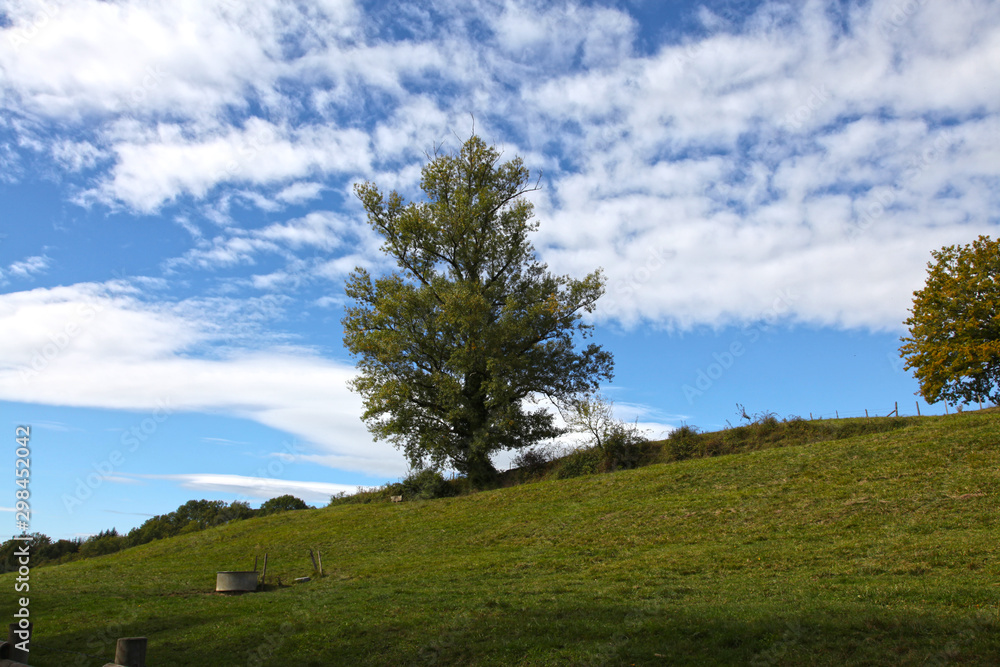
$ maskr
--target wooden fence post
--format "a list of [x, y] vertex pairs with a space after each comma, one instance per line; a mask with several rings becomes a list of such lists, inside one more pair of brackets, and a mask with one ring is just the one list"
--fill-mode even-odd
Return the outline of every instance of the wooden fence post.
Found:
[[115, 656], [115, 664], [127, 667], [146, 667], [145, 663], [146, 659], [147, 641], [147, 637], [136, 637], [134, 638], [119, 638], [117, 642]]
[[869, 418], [868, 410], [866, 408], [865, 411], [866, 419]]
[[918, 417], [921, 416], [919, 405], [919, 401], [915, 401], [917, 412]]

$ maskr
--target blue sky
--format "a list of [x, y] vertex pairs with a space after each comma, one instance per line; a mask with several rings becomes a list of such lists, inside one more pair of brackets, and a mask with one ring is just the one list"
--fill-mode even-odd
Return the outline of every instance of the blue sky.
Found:
[[[553, 271], [581, 276], [603, 266], [609, 287], [593, 319], [597, 340], [616, 355], [616, 380], [606, 388], [618, 415], [659, 435], [684, 422], [710, 431], [737, 422], [736, 403], [753, 412], [823, 416], [916, 411], [916, 383], [896, 358], [903, 322], [933, 249], [997, 232], [1000, 184], [1000, 5], [984, 0], [622, 2], [538, 3], [520, 0], [424, 3], [171, 1], [23, 0], [0, 9], [0, 412], [13, 447], [15, 425], [32, 424], [32, 529], [65, 538], [114, 527], [123, 532], [194, 497], [259, 502], [288, 492], [320, 505], [332, 493], [405, 475], [405, 459], [388, 444], [373, 442], [360, 420], [360, 400], [345, 388], [354, 368], [341, 343], [344, 277], [357, 265], [378, 272], [389, 268], [351, 190], [366, 179], [415, 199], [426, 152], [455, 149], [474, 131], [543, 176], [531, 197], [540, 226], [534, 246]], [[925, 415], [945, 409], [920, 403]]]

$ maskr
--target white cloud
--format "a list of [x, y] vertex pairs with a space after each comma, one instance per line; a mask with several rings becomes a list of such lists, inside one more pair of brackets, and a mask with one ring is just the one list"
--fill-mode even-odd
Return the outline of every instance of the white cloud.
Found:
[[88, 141], [80, 141], [60, 140], [52, 146], [53, 157], [68, 171], [73, 172], [94, 167], [99, 161], [108, 157], [107, 153]]
[[[768, 309], [776, 294], [794, 284], [801, 295], [788, 319], [827, 326], [897, 328], [932, 248], [995, 231], [1000, 189], [1000, 100], [993, 85], [1000, 71], [1000, 4], [970, 0], [958, 11], [946, 3], [879, 1], [843, 6], [832, 2], [762, 3], [751, 18], [703, 10], [698, 15], [707, 33], [639, 51], [637, 21], [621, 9], [569, 2], [554, 6], [515, 0], [436, 8], [406, 7], [391, 15], [345, 1], [313, 9], [272, 0], [242, 8], [227, 2], [84, 2], [16, 5], [0, 46], [5, 108], [23, 151], [49, 151], [67, 172], [97, 170], [78, 200], [153, 212], [190, 197], [224, 230], [208, 241], [189, 223], [195, 247], [168, 268], [253, 265], [262, 252], [283, 255], [288, 266], [246, 280], [261, 289], [277, 289], [315, 275], [339, 281], [354, 265], [378, 265], [377, 245], [339, 212], [320, 212], [256, 229], [240, 229], [229, 214], [230, 203], [247, 203], [265, 212], [307, 202], [326, 189], [346, 195], [347, 184], [365, 179], [414, 197], [424, 151], [467, 131], [475, 114], [477, 131], [546, 171], [546, 191], [533, 195], [542, 226], [537, 249], [556, 271], [580, 274], [604, 265], [611, 281], [601, 316], [670, 327], [752, 320]], [[314, 264], [296, 264], [299, 252], [338, 252]]]
[[283, 189], [274, 196], [279, 200], [291, 204], [301, 204], [312, 199], [318, 198], [324, 187], [321, 183], [313, 182], [296, 182]]
[[631, 53], [637, 23], [627, 14], [611, 8], [589, 7], [573, 3], [552, 6], [545, 3], [523, 2], [507, 0], [501, 13], [492, 21], [500, 48], [516, 60], [524, 62], [533, 60], [546, 62], [549, 67], [563, 68], [572, 66], [577, 57], [586, 68], [616, 65]]
[[20, 107], [32, 114], [71, 119], [119, 114], [139, 117], [180, 112], [187, 117], [207, 118], [227, 106], [244, 107], [247, 94], [256, 92], [267, 102], [276, 79], [286, 74], [284, 35], [297, 32], [321, 45], [328, 39], [350, 39], [357, 32], [357, 16], [351, 2], [311, 11], [272, 0], [242, 6], [226, 1], [181, 0], [176, 2], [123, 3], [65, 0], [34, 2], [28, 0], [6, 9], [11, 25], [5, 28], [0, 53], [0, 65], [6, 73], [5, 87], [17, 90]]
[[275, 347], [255, 351], [231, 352], [220, 358], [192, 356], [189, 352], [203, 347], [229, 328], [241, 328], [229, 312], [219, 312], [218, 303], [191, 304], [170, 309], [151, 307], [103, 285], [89, 284], [0, 295], [0, 326], [5, 344], [0, 351], [0, 399], [46, 404], [144, 411], [218, 411], [256, 421], [304, 439], [316, 454], [330, 456], [340, 468], [382, 475], [399, 475], [407, 470], [401, 455], [387, 444], [374, 443], [360, 420], [360, 400], [346, 385], [355, 372], [351, 365], [322, 358], [308, 352]]
[[315, 247], [325, 250], [331, 250], [343, 244], [346, 236], [355, 233], [355, 225], [337, 214], [327, 211], [315, 211], [301, 218], [284, 223], [271, 225], [255, 233], [257, 237], [283, 243], [295, 249], [305, 246]]
[[267, 240], [256, 238], [249, 238], [243, 235], [226, 237], [220, 236], [215, 237], [210, 241], [201, 242], [198, 247], [187, 252], [183, 258], [169, 261], [169, 266], [175, 266], [180, 263], [203, 268], [209, 268], [229, 266], [240, 264], [254, 264], [256, 255], [263, 251], [277, 251], [280, 246]]
[[[0, 31], [0, 66], [6, 74], [0, 86], [7, 93], [0, 104], [27, 126], [21, 144], [30, 137], [35, 150], [44, 150], [46, 142], [33, 131], [61, 127], [91, 133], [90, 140], [58, 138], [51, 141], [51, 152], [68, 171], [77, 171], [107, 159], [109, 172], [77, 201], [118, 204], [149, 213], [185, 194], [201, 200], [219, 183], [286, 186], [279, 201], [292, 204], [315, 196], [307, 186], [288, 186], [288, 181], [340, 173], [367, 173], [371, 153], [369, 137], [351, 125], [341, 127], [329, 117], [358, 109], [359, 102], [372, 95], [409, 96], [403, 81], [449, 66], [432, 45], [384, 42], [365, 44], [360, 13], [351, 1], [304, 7], [277, 0], [238, 6], [225, 0], [106, 4], [97, 0], [78, 2], [24, 2], [7, 9], [10, 25]], [[292, 122], [304, 104], [321, 113], [319, 123]], [[252, 117], [233, 122], [253, 104], [272, 122]]]
[[[257, 230], [245, 230], [238, 227], [227, 227], [224, 234], [209, 240], [200, 240], [197, 246], [180, 257], [166, 261], [168, 269], [175, 272], [184, 267], [211, 269], [256, 264], [258, 256], [263, 253], [278, 254], [287, 260], [282, 269], [262, 274], [254, 274], [243, 282], [261, 290], [276, 291], [312, 282], [320, 279], [338, 282], [358, 265], [371, 269], [384, 264], [385, 260], [379, 250], [380, 243], [366, 223], [330, 211], [314, 211], [302, 217], [271, 224]], [[322, 256], [300, 259], [295, 253], [303, 250], [322, 252]], [[336, 253], [347, 253], [331, 258], [327, 258]]]
[[36, 274], [43, 273], [48, 269], [51, 264], [51, 259], [43, 255], [41, 256], [32, 256], [10, 264], [5, 271], [0, 271], [0, 279], [2, 279], [5, 273], [20, 278], [26, 278]]
[[204, 133], [194, 138], [186, 136], [183, 127], [176, 125], [160, 125], [150, 132], [122, 139], [113, 146], [117, 159], [110, 176], [89, 195], [108, 204], [120, 200], [141, 211], [150, 212], [179, 196], [187, 194], [200, 199], [219, 183], [236, 183], [254, 186], [268, 186], [317, 173], [325, 175], [364, 172], [369, 170], [370, 149], [368, 136], [357, 130], [316, 126], [293, 130], [252, 117], [240, 128], [229, 128], [217, 134]]
[[142, 479], [162, 479], [178, 482], [181, 487], [194, 490], [232, 493], [251, 498], [268, 499], [290, 494], [309, 503], [326, 503], [332, 495], [339, 493], [353, 493], [357, 491], [356, 486], [331, 483], [299, 481], [225, 474], [193, 474], [153, 475], [134, 475]]
[[[994, 4], [972, 2], [961, 19], [943, 19], [945, 36], [921, 40], [940, 7], [921, 6], [909, 25], [886, 37], [876, 18], [888, 8], [884, 2], [853, 10], [850, 34], [838, 34], [815, 1], [791, 17], [754, 32], [714, 35], [692, 44], [668, 47], [611, 72], [600, 71], [548, 79], [526, 91], [543, 115], [559, 122], [580, 122], [580, 135], [564, 134], [566, 149], [581, 157], [581, 168], [554, 181], [551, 192], [539, 204], [542, 255], [558, 270], [580, 273], [602, 264], [609, 274], [609, 294], [600, 309], [628, 324], [645, 321], [680, 327], [760, 319], [777, 294], [794, 287], [800, 296], [786, 313], [789, 319], [823, 325], [898, 330], [913, 290], [920, 286], [930, 249], [995, 232], [1000, 134], [996, 132], [1000, 99], [982, 97], [1000, 61], [1000, 14]], [[932, 121], [944, 114], [968, 117], [945, 129]], [[960, 198], [936, 195], [948, 191], [961, 193]], [[939, 96], [938, 82], [948, 89]]]

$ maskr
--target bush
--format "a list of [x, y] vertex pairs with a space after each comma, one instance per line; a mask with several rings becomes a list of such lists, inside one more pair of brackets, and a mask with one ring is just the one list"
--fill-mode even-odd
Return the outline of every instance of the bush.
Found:
[[774, 413], [767, 412], [759, 415], [753, 424], [759, 434], [769, 434], [777, 430], [780, 424], [777, 415]]
[[555, 457], [555, 453], [553, 449], [549, 447], [541, 446], [521, 451], [517, 454], [512, 461], [512, 466], [516, 469], [518, 481], [524, 481], [530, 479], [539, 477], [544, 474]]
[[398, 485], [400, 492], [391, 495], [402, 495], [405, 500], [425, 500], [448, 497], [455, 495], [454, 489], [439, 471], [431, 468], [414, 471], [394, 487]]
[[696, 427], [683, 425], [672, 431], [668, 436], [666, 446], [666, 454], [669, 459], [677, 461], [687, 459], [695, 456], [698, 451], [698, 431]]
[[402, 490], [396, 488], [400, 483], [392, 483], [377, 487], [359, 487], [355, 493], [351, 494], [344, 492], [339, 492], [331, 496], [329, 506], [348, 504], [367, 504], [377, 502], [389, 502], [391, 495], [401, 495], [395, 491]]
[[126, 542], [124, 537], [119, 535], [116, 530], [112, 528], [92, 536], [82, 543], [79, 553], [82, 558], [89, 558], [114, 553], [126, 548]]
[[603, 456], [602, 451], [594, 447], [588, 447], [575, 450], [560, 460], [557, 475], [557, 479], [565, 479], [600, 472]]
[[257, 512], [259, 516], [264, 516], [277, 513], [312, 508], [302, 500], [289, 494], [287, 494], [266, 500], [260, 507]]
[[640, 433], [636, 425], [631, 425], [620, 422], [615, 422], [609, 426], [608, 431], [602, 443], [602, 462], [601, 469], [606, 472], [637, 467], [642, 459], [642, 446], [647, 440]]
[[[572, 401], [563, 413], [570, 430], [587, 434], [591, 438], [594, 448], [600, 452], [599, 470], [607, 472], [637, 467], [644, 458], [644, 444], [648, 442], [636, 424], [628, 424], [613, 417], [613, 402], [604, 396], [589, 396]], [[579, 464], [574, 462], [571, 467]]]
[[436, 470], [428, 468], [413, 471], [401, 481], [387, 483], [379, 487], [359, 487], [356, 493], [350, 494], [342, 492], [332, 495], [328, 506], [351, 504], [366, 504], [380, 502], [390, 502], [393, 497], [401, 497], [405, 500], [423, 500], [453, 496], [458, 494], [463, 480], [448, 481]]
[[222, 523], [227, 523], [251, 518], [255, 515], [255, 511], [251, 508], [248, 502], [242, 501], [232, 501], [229, 506], [220, 513], [219, 518]]

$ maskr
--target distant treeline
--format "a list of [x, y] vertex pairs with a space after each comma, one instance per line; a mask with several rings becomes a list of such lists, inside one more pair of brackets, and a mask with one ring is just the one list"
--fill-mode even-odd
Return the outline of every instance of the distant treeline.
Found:
[[[85, 538], [63, 539], [55, 541], [40, 532], [32, 534], [30, 553], [32, 567], [48, 564], [55, 564], [112, 553], [156, 540], [198, 531], [232, 522], [292, 510], [313, 509], [302, 500], [291, 495], [285, 495], [265, 501], [256, 511], [246, 502], [237, 501], [227, 504], [223, 501], [191, 500], [168, 514], [154, 516], [124, 535], [120, 534], [113, 528]], [[24, 540], [10, 539], [0, 545], [0, 572], [17, 570], [13, 553], [24, 544]]]

